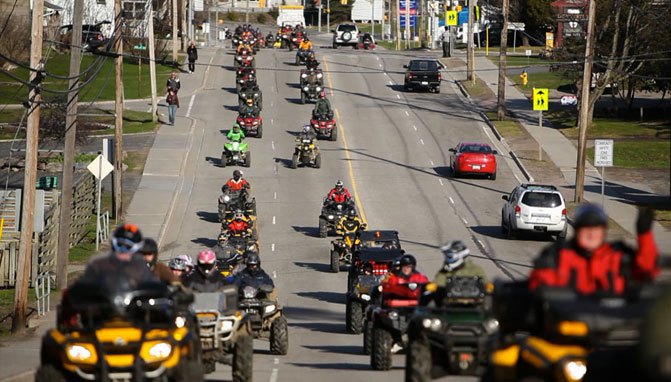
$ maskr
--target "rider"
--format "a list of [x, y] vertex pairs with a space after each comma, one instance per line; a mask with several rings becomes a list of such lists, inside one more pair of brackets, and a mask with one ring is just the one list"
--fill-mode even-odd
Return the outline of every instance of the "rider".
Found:
[[158, 246], [155, 240], [149, 238], [145, 238], [143, 247], [138, 251], [143, 257], [148, 267], [159, 280], [169, 284], [176, 283], [180, 281], [173, 273], [167, 265], [158, 261]]
[[182, 281], [191, 273], [187, 271], [189, 266], [182, 256], [187, 256], [185, 255], [181, 255], [171, 259], [168, 264], [168, 266], [175, 277]]
[[350, 209], [347, 214], [341, 218], [337, 224], [336, 228], [336, 232], [343, 235], [346, 244], [351, 248], [354, 243], [352, 239], [360, 230], [365, 230], [366, 226], [359, 218], [356, 213], [355, 209]]
[[316, 69], [319, 65], [319, 61], [317, 60], [315, 55], [314, 52], [310, 52], [307, 57], [305, 61], [305, 64], [308, 70], [312, 70]]
[[254, 103], [254, 102], [253, 98], [248, 98], [245, 105], [240, 109], [239, 114], [243, 116], [247, 115], [251, 115], [255, 117], [257, 116], [259, 111], [257, 106]]
[[241, 191], [250, 189], [250, 184], [245, 178], [244, 180], [242, 171], [238, 170], [233, 170], [233, 177], [228, 180], [222, 187], [222, 193], [226, 193], [228, 191]]
[[[405, 254], [400, 257], [399, 261], [398, 268], [393, 270], [389, 275], [382, 283], [382, 292], [383, 300], [388, 299], [415, 300], [419, 297], [420, 290], [419, 285], [410, 285], [413, 284], [424, 284], [428, 282], [428, 278], [420, 272], [416, 271], [416, 261], [415, 257], [409, 254]], [[409, 286], [406, 289], [405, 285]]]
[[235, 123], [232, 129], [228, 131], [227, 137], [230, 141], [235, 142], [242, 142], [242, 141], [245, 137], [245, 135], [240, 126], [238, 123]]
[[467, 258], [470, 253], [470, 251], [461, 240], [457, 240], [448, 242], [440, 248], [444, 256], [444, 260], [443, 267], [437, 273], [433, 281], [439, 287], [445, 287], [449, 278], [457, 276], [477, 276], [486, 279], [486, 275], [483, 269]]
[[248, 285], [255, 286], [255, 287], [266, 286], [272, 288], [272, 292], [267, 293], [267, 300], [276, 301], [277, 299], [274, 283], [272, 279], [261, 267], [261, 261], [258, 254], [249, 254], [245, 263], [246, 267], [238, 275], [238, 285], [241, 289]]
[[215, 254], [210, 250], [205, 250], [199, 253], [197, 262], [196, 271], [184, 280], [184, 284], [197, 292], [218, 292], [223, 286], [231, 284], [220, 272], [217, 271]]
[[350, 203], [351, 199], [351, 195], [347, 188], [345, 188], [342, 180], [338, 180], [333, 188], [329, 192], [326, 199], [326, 203], [331, 204], [343, 204]]
[[323, 89], [319, 94], [319, 98], [317, 101], [313, 110], [313, 119], [333, 119], [333, 113], [330, 102], [326, 97], [326, 93]]
[[234, 215], [233, 219], [226, 227], [229, 232], [233, 235], [240, 235], [242, 236], [251, 234], [251, 229], [248, 222], [245, 219], [244, 213], [240, 210], [237, 210]]
[[246, 50], [248, 53], [252, 51], [252, 50], [251, 46], [247, 43], [246, 42], [241, 44], [236, 48], [236, 54], [239, 55], [244, 51]]
[[652, 230], [654, 214], [651, 209], [640, 209], [636, 225], [638, 245], [637, 251], [622, 242], [609, 243], [605, 241], [607, 231], [608, 217], [602, 208], [593, 204], [584, 204], [578, 208], [574, 221], [575, 236], [569, 241], [556, 243], [545, 249], [535, 261], [529, 280], [529, 287], [532, 291], [541, 286], [573, 287], [579, 293], [588, 295], [600, 291], [622, 294], [630, 280], [649, 281], [654, 279], [659, 271], [657, 264], [658, 252]]
[[302, 51], [311, 51], [313, 48], [312, 41], [311, 43], [310, 39], [306, 36], [301, 42], [299, 45], [299, 50]]

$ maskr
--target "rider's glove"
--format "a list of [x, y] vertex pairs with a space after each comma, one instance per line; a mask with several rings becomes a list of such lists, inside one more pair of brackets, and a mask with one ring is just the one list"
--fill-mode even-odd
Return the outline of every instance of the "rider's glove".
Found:
[[651, 209], [646, 207], [640, 209], [639, 212], [636, 225], [637, 231], [638, 234], [642, 234], [650, 231], [654, 218], [654, 211]]

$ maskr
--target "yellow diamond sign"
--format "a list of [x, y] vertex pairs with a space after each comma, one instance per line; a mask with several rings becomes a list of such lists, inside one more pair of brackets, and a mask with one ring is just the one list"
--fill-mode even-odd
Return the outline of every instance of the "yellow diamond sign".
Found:
[[547, 111], [549, 103], [549, 89], [545, 88], [535, 88], [532, 93], [533, 111]]

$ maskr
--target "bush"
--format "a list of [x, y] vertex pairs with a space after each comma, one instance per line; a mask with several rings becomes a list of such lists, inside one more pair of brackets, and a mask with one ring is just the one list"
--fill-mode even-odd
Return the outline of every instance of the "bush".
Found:
[[277, 20], [278, 16], [279, 16], [279, 12], [278, 8], [272, 8], [268, 13], [268, 14], [273, 20]]
[[267, 15], [263, 13], [259, 13], [257, 16], [257, 22], [263, 24], [267, 23], [269, 21], [267, 20], [268, 16]]
[[227, 20], [230, 21], [238, 21], [239, 17], [238, 13], [234, 11], [229, 11], [227, 14]]
[[[22, 62], [28, 62], [30, 57], [30, 44], [31, 40], [30, 35], [30, 24], [28, 16], [24, 17], [13, 17], [7, 20], [6, 28], [0, 41], [0, 52], [4, 55]], [[0, 15], [5, 15], [9, 14], [11, 7], [2, 6], [0, 9]], [[0, 59], [0, 67], [4, 67], [7, 63], [2, 59]], [[0, 29], [6, 26], [0, 24]]]

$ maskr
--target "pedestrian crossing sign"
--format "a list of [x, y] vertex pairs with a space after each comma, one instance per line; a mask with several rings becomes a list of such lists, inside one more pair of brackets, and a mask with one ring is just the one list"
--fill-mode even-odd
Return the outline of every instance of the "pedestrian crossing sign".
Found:
[[458, 22], [458, 16], [456, 11], [450, 10], [446, 12], [446, 25], [449, 26], [457, 26]]
[[549, 89], [545, 88], [534, 88], [532, 93], [533, 111], [547, 111], [549, 102]]

